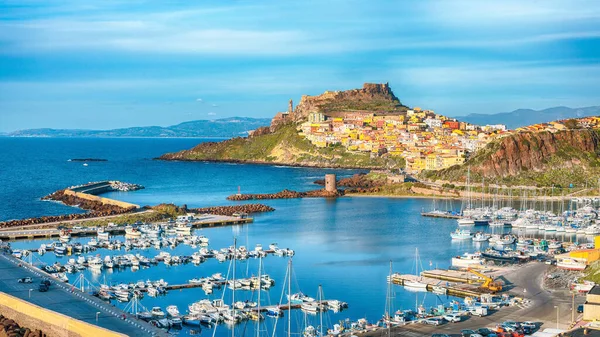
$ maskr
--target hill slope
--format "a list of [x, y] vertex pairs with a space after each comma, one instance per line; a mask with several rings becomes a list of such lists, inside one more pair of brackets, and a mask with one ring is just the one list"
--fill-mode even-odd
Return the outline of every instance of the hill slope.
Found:
[[562, 107], [555, 107], [542, 110], [520, 109], [509, 112], [493, 114], [471, 114], [456, 118], [463, 121], [478, 125], [497, 124], [505, 124], [510, 129], [515, 129], [519, 127], [558, 120], [573, 118], [578, 118], [590, 116], [600, 115], [600, 106], [591, 106], [589, 107], [576, 108]]
[[158, 158], [162, 160], [204, 161], [242, 162], [249, 163], [272, 164], [311, 167], [352, 168], [400, 167], [404, 167], [404, 162], [401, 158], [391, 159], [380, 157], [371, 159], [369, 153], [352, 153], [339, 146], [324, 148], [318, 148], [312, 145], [309, 141], [298, 135], [296, 123], [291, 122], [279, 126], [274, 132], [268, 132], [247, 138], [238, 137], [221, 142], [202, 143], [191, 149], [178, 152], [165, 154]]
[[600, 131], [588, 129], [566, 130], [553, 133], [547, 131], [537, 132], [524, 132], [513, 134], [491, 142], [484, 148], [478, 151], [464, 164], [437, 171], [422, 172], [422, 177], [432, 180], [457, 181], [464, 181], [469, 167], [471, 171], [471, 181], [481, 181], [482, 177], [488, 182], [506, 184], [550, 186], [566, 186], [574, 184], [596, 183], [596, 179], [600, 174]]
[[107, 130], [89, 130], [67, 129], [51, 129], [47, 128], [22, 130], [9, 133], [6, 136], [19, 137], [220, 137], [227, 138], [245, 135], [250, 131], [269, 124], [270, 119], [262, 118], [232, 117], [223, 119], [209, 120], [199, 120], [186, 122], [171, 126], [165, 127], [156, 126], [140, 127], [135, 127]]

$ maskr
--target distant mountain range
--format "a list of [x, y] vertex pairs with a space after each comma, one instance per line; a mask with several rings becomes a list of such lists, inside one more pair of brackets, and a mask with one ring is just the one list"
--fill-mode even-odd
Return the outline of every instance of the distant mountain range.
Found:
[[553, 107], [542, 110], [520, 109], [510, 112], [491, 114], [470, 114], [466, 116], [454, 117], [459, 120], [478, 125], [495, 124], [505, 124], [509, 129], [513, 129], [524, 126], [557, 120], [572, 118], [578, 118], [590, 116], [600, 115], [600, 106], [592, 106], [588, 107], [577, 108], [561, 107]]
[[254, 130], [259, 127], [269, 125], [271, 120], [267, 118], [232, 117], [212, 120], [199, 120], [186, 122], [171, 126], [165, 127], [155, 126], [123, 128], [108, 130], [57, 129], [46, 128], [21, 130], [4, 134], [5, 136], [14, 137], [212, 137], [227, 138], [239, 136], [247, 136], [248, 131]]

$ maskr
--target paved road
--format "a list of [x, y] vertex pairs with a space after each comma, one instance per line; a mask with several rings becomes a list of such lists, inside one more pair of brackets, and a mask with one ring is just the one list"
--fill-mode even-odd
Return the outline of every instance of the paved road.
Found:
[[[19, 268], [18, 264], [20, 261], [8, 255], [0, 255], [0, 291], [25, 300], [42, 307], [70, 316], [79, 320], [131, 336], [167, 336], [166, 332], [156, 328], [145, 322], [128, 315], [126, 320], [121, 319], [123, 312], [111, 305], [77, 290], [73, 291], [72, 286], [53, 280], [49, 291], [42, 293], [37, 290], [41, 277], [46, 276], [37, 269], [24, 266]], [[16, 279], [28, 276], [33, 277], [35, 283], [29, 284], [18, 283]], [[96, 321], [96, 312], [100, 312], [97, 323]], [[29, 289], [34, 289], [30, 293]]]
[[[471, 317], [459, 323], [447, 323], [437, 327], [420, 324], [412, 324], [397, 328], [392, 330], [391, 336], [421, 337], [430, 336], [434, 333], [441, 333], [459, 337], [461, 329], [476, 329], [484, 327], [493, 327], [497, 324], [508, 320], [517, 321], [532, 321], [540, 323], [542, 328], [557, 328], [557, 310], [555, 306], [559, 306], [559, 328], [567, 330], [571, 321], [571, 294], [567, 291], [547, 291], [542, 286], [543, 276], [548, 266], [538, 262], [533, 262], [507, 273], [505, 277], [512, 287], [510, 293], [521, 296], [529, 300], [517, 306], [503, 308], [485, 317]], [[389, 336], [386, 330], [375, 331], [361, 336]], [[576, 296], [575, 305], [582, 304], [585, 300], [585, 296]]]

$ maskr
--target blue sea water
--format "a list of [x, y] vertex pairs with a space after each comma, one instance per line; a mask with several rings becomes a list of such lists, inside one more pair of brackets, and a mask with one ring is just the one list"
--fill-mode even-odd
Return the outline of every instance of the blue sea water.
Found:
[[[415, 273], [415, 248], [419, 249], [420, 257], [419, 268], [448, 268], [452, 256], [483, 248], [471, 242], [452, 242], [449, 234], [456, 226], [455, 220], [425, 218], [420, 216], [421, 210], [431, 207], [432, 199], [361, 198], [344, 197], [337, 199], [297, 199], [260, 201], [275, 208], [275, 212], [255, 215], [255, 223], [245, 226], [206, 229], [196, 232], [210, 238], [210, 248], [217, 249], [230, 246], [236, 236], [239, 244], [252, 248], [259, 243], [266, 247], [272, 242], [295, 250], [293, 292], [301, 291], [315, 298], [319, 284], [323, 287], [325, 298], [349, 302], [349, 309], [336, 314], [328, 313], [325, 321], [329, 327], [346, 317], [354, 320], [364, 317], [376, 322], [382, 316], [385, 306], [389, 262], [393, 260], [394, 272]], [[277, 167], [273, 166], [157, 161], [151, 159], [163, 153], [189, 148], [203, 140], [197, 139], [48, 139], [0, 138], [0, 146], [3, 150], [0, 164], [0, 220], [76, 212], [78, 210], [56, 203], [38, 201], [41, 196], [67, 186], [93, 181], [109, 179], [142, 184], [146, 189], [133, 192], [110, 193], [105, 196], [144, 205], [168, 202], [196, 207], [232, 204], [224, 199], [237, 191], [239, 185], [243, 193], [277, 192], [283, 189], [306, 190], [315, 188], [313, 181], [331, 172], [346, 177], [359, 171]], [[198, 267], [191, 264], [169, 267], [162, 265], [136, 271], [117, 271], [99, 276], [85, 272], [85, 277], [93, 281], [109, 283], [164, 279], [172, 284], [182, 284], [195, 277], [206, 277], [216, 272], [227, 273], [229, 265], [212, 259]], [[183, 313], [189, 304], [204, 298], [217, 298], [223, 294], [218, 291], [207, 297], [201, 289], [186, 289], [155, 298], [146, 297], [141, 301], [145, 307], [177, 305]], [[264, 270], [276, 280], [276, 286], [263, 293], [263, 304], [276, 304], [280, 300], [287, 262], [286, 258], [270, 256], [264, 260]], [[395, 286], [394, 308], [409, 309], [421, 304], [430, 307], [453, 299], [432, 294], [415, 294]], [[237, 264], [238, 276], [257, 275], [258, 260], [251, 260]], [[236, 336], [252, 335], [257, 323], [249, 322], [236, 327]], [[81, 157], [105, 158], [108, 162], [90, 162], [88, 166], [66, 160]], [[172, 251], [168, 248], [162, 249], [176, 255], [190, 255], [194, 251], [190, 246], [180, 245]], [[294, 332], [301, 331], [305, 317], [298, 311], [292, 315]], [[15, 248], [36, 248], [47, 240], [14, 242]], [[285, 336], [286, 318], [279, 321], [276, 335]], [[226, 326], [218, 326], [215, 336], [231, 335]], [[103, 256], [125, 253], [100, 249], [93, 253]], [[53, 254], [46, 254], [39, 259], [49, 264], [57, 259]], [[272, 334], [274, 321], [268, 319], [262, 327]], [[252, 293], [236, 292], [237, 299], [251, 299]], [[159, 251], [152, 249], [138, 252], [154, 257]], [[317, 317], [309, 316], [309, 324], [318, 326]], [[64, 265], [68, 256], [59, 259]], [[86, 243], [89, 238], [75, 239]], [[232, 292], [226, 291], [225, 298], [229, 298]], [[72, 283], [78, 275], [70, 275]], [[190, 330], [184, 329], [180, 334], [187, 334]]]

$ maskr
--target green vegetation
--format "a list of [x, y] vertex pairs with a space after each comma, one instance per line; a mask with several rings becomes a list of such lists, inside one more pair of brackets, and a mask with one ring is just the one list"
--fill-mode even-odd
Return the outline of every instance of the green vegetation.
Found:
[[404, 159], [381, 156], [371, 158], [370, 153], [354, 152], [347, 151], [343, 146], [331, 146], [323, 148], [316, 147], [303, 137], [298, 134], [297, 125], [293, 123], [288, 123], [278, 128], [275, 132], [248, 138], [236, 138], [217, 143], [203, 143], [190, 150], [187, 150], [172, 154], [166, 154], [160, 158], [165, 159], [190, 160], [238, 161], [309, 166], [368, 168], [376, 167], [387, 168], [397, 168], [404, 167]]
[[330, 112], [353, 111], [362, 111], [385, 112], [405, 111], [407, 109], [398, 101], [394, 101], [384, 98], [373, 98], [367, 101], [352, 99], [337, 99], [328, 101], [320, 106], [322, 112], [326, 113]]
[[587, 267], [582, 278], [584, 280], [595, 282], [595, 283], [600, 284], [600, 261], [595, 261]]

